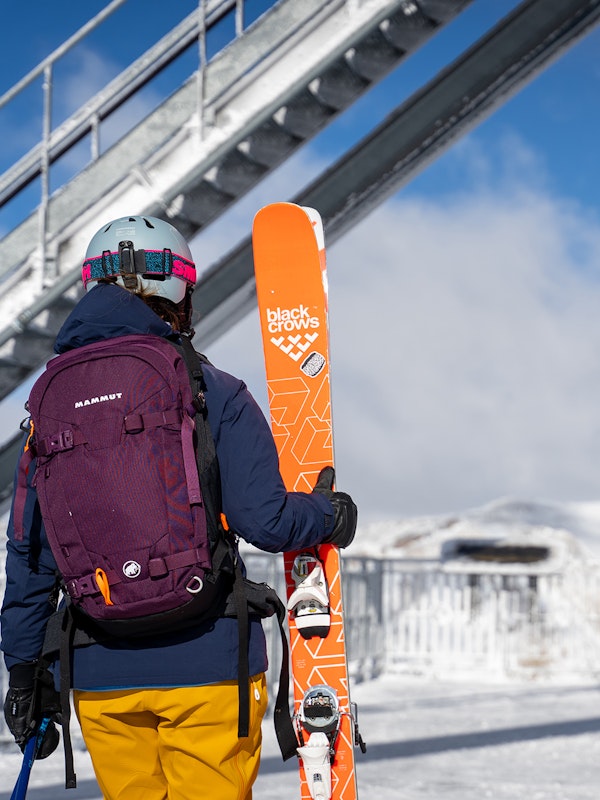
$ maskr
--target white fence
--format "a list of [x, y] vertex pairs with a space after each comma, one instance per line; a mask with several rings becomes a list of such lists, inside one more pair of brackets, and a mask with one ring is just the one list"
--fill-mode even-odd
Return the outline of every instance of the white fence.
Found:
[[[535, 574], [513, 565], [492, 570], [489, 564], [463, 571], [450, 571], [439, 563], [343, 557], [346, 628], [350, 672], [354, 682], [371, 679], [385, 670], [437, 676], [447, 678], [469, 674], [492, 678], [586, 680], [600, 674], [600, 570], [578, 563], [559, 573]], [[263, 554], [245, 556], [250, 578], [266, 581], [285, 596], [281, 557]], [[280, 654], [279, 634], [272, 622], [267, 621], [272, 681], [277, 679]], [[0, 666], [0, 689], [3, 697], [6, 690], [6, 672]], [[0, 740], [9, 738], [0, 720]], [[0, 572], [0, 591], [3, 595], [4, 575]]]
[[[600, 571], [580, 563], [571, 565], [562, 572], [537, 573], [524, 571], [527, 566], [477, 565], [452, 571], [436, 561], [381, 560], [345, 556], [344, 561], [344, 595], [350, 672], [354, 681], [372, 678], [384, 671], [407, 672], [449, 678], [469, 674], [493, 678], [577, 680], [593, 678], [600, 673]], [[247, 560], [251, 577], [269, 582], [284, 596], [280, 559], [254, 555]], [[277, 631], [270, 630], [270, 645], [273, 665], [279, 657]]]
[[513, 678], [555, 678], [570, 680], [593, 677], [600, 672], [600, 577], [599, 572], [572, 567], [562, 573], [530, 574], [511, 572], [448, 572], [435, 565], [407, 565], [401, 561], [385, 564], [383, 607], [387, 610], [384, 621], [387, 668], [447, 676], [466, 672]]

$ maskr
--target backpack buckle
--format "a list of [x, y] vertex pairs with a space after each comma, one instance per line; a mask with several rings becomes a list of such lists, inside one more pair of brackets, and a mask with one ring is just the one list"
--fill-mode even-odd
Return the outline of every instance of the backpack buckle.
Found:
[[60, 451], [72, 449], [74, 445], [74, 437], [72, 429], [59, 432], [57, 435], [50, 436], [48, 444], [51, 452], [60, 452]]
[[124, 429], [126, 433], [131, 434], [141, 433], [144, 429], [144, 422], [142, 414], [130, 414], [124, 417]]
[[74, 438], [74, 434], [72, 430], [64, 430], [46, 437], [37, 444], [36, 449], [37, 455], [44, 456], [63, 451], [73, 449], [75, 443]]

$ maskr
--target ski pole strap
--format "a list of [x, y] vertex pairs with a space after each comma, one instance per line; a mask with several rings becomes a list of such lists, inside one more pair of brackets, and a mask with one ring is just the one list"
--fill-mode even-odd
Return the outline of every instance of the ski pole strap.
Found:
[[32, 767], [47, 730], [48, 726], [50, 722], [50, 718], [44, 716], [37, 730], [28, 740], [24, 750], [22, 765], [10, 798], [10, 800], [25, 800], [27, 790]]

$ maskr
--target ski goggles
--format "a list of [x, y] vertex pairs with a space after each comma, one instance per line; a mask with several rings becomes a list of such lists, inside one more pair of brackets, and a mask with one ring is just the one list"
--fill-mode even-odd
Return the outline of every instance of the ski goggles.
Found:
[[89, 282], [112, 277], [124, 277], [128, 275], [139, 275], [144, 278], [152, 280], [163, 280], [172, 276], [184, 280], [191, 285], [196, 285], [196, 268], [194, 263], [166, 248], [160, 251], [139, 249], [135, 251], [131, 242], [120, 243], [118, 252], [105, 251], [99, 256], [85, 259], [82, 266], [82, 281], [86, 289]]

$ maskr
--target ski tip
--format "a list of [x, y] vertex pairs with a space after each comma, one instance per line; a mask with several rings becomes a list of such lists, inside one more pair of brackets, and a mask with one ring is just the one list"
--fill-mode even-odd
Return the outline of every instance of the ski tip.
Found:
[[296, 204], [286, 201], [279, 201], [270, 203], [263, 206], [255, 213], [254, 217], [254, 221], [255, 221], [262, 216], [274, 212], [272, 211], [280, 210], [282, 211], [287, 208], [300, 208]]
[[325, 244], [323, 226], [321, 215], [316, 209], [306, 206], [300, 206], [294, 203], [283, 201], [269, 204], [264, 206], [256, 212], [253, 222], [253, 228], [263, 215], [268, 215], [275, 211], [295, 210], [300, 211], [308, 217], [316, 237], [319, 250], [324, 250]]

